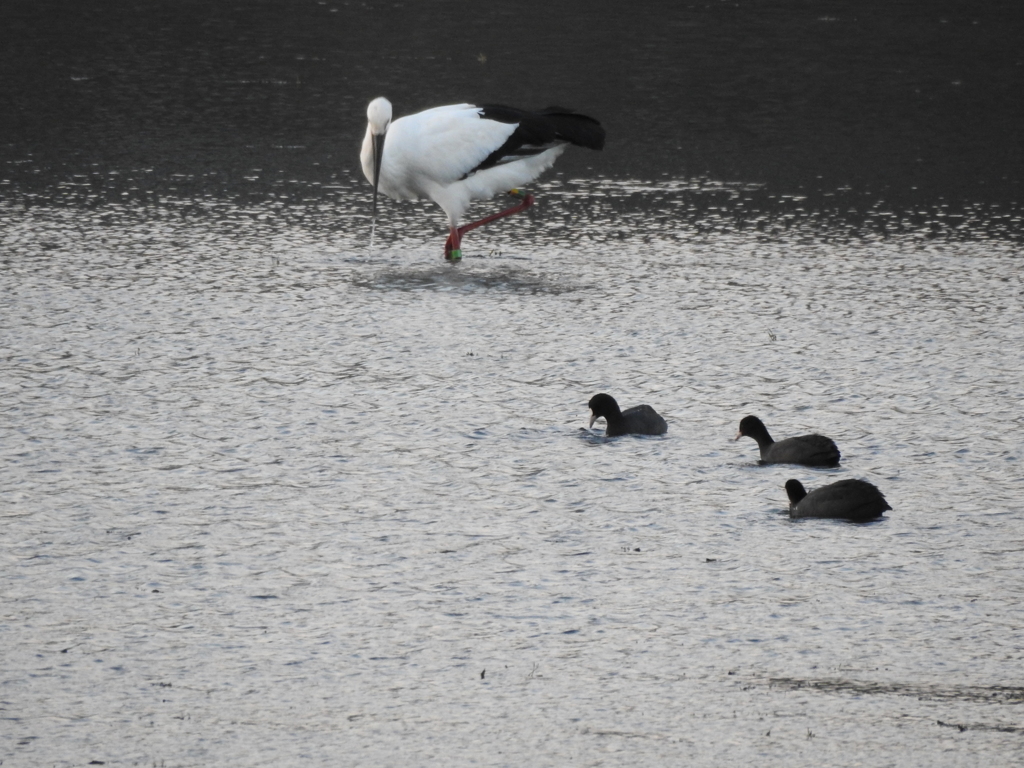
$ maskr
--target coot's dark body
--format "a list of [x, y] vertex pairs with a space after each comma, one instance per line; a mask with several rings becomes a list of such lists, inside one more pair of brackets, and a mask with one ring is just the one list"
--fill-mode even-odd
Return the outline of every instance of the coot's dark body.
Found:
[[755, 416], [748, 416], [740, 421], [740, 427], [735, 440], [745, 436], [753, 438], [758, 444], [762, 463], [790, 463], [816, 467], [834, 467], [839, 465], [841, 454], [833, 440], [822, 435], [814, 434], [788, 438], [777, 442], [773, 440], [762, 421]]
[[606, 422], [606, 436], [611, 437], [629, 434], [648, 435], [660, 435], [666, 433], [668, 426], [665, 420], [649, 405], [638, 405], [622, 411], [613, 397], [602, 392], [591, 398], [588, 404], [592, 414], [589, 424], [590, 428], [598, 418], [604, 418]]
[[856, 522], [865, 522], [875, 519], [891, 508], [878, 488], [868, 482], [857, 479], [846, 479], [819, 488], [807, 493], [802, 484], [796, 479], [791, 479], [786, 482], [785, 486], [790, 502], [790, 518], [825, 518], [844, 519]]

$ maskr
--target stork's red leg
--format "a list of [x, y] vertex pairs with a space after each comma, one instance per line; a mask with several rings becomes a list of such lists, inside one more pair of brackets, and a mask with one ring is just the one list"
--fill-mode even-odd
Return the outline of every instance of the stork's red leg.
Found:
[[451, 227], [449, 236], [445, 244], [445, 259], [452, 261], [457, 261], [461, 260], [461, 233], [459, 228]]
[[451, 261], [461, 260], [461, 236], [465, 233], [483, 225], [525, 210], [534, 203], [534, 195], [518, 190], [511, 190], [509, 194], [521, 200], [519, 204], [471, 223], [455, 228], [451, 228], [449, 237], [445, 245], [445, 258]]

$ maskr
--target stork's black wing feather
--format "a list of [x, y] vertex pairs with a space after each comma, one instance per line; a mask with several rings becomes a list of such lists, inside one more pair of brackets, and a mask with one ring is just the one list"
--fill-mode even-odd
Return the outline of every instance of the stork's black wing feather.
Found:
[[570, 143], [592, 149], [599, 150], [603, 148], [605, 133], [599, 122], [593, 118], [559, 107], [549, 107], [536, 113], [500, 105], [482, 105], [480, 109], [480, 118], [511, 124], [516, 124], [516, 128], [503, 145], [486, 157], [471, 173], [522, 158], [538, 154], [560, 143]]

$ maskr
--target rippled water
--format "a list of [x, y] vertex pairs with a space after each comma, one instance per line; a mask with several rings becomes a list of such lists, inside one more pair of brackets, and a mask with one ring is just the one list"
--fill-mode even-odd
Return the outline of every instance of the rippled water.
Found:
[[[1024, 334], [1019, 246], [999, 228], [1020, 225], [1011, 212], [923, 210], [919, 222], [878, 209], [854, 228], [794, 199], [766, 203], [758, 187], [555, 178], [540, 186], [535, 212], [471, 233], [462, 265], [442, 262], [443, 217], [429, 205], [387, 203], [371, 254], [367, 194], [355, 176], [337, 179], [337, 190], [256, 203], [202, 196], [89, 206], [74, 190], [0, 202], [2, 394], [2, 741], [5, 765], [236, 765], [333, 764], [640, 765], [1008, 764], [1024, 756], [1020, 716], [1024, 687], [1021, 660]], [[811, 488], [842, 477], [868, 478], [883, 490], [894, 509], [873, 525], [788, 520], [783, 482], [795, 476]], [[837, 470], [758, 465], [753, 441], [731, 441], [740, 417], [756, 412], [777, 438], [817, 430], [834, 437], [845, 457]], [[659, 409], [671, 425], [666, 437], [606, 439], [586, 427], [588, 397], [600, 390]]]
[[[0, 2], [0, 764], [6, 766], [577, 765], [897, 766], [1010, 765], [1024, 762], [1024, 498], [1021, 144], [1024, 16], [1017, 3], [899, 2], [870, 8], [835, 2], [585, 3], [495, 5], [449, 0], [425, 12], [413, 4], [298, 0], [71, 3], [58, 0]], [[444, 219], [434, 205], [385, 202], [370, 249], [370, 192], [357, 163], [367, 101], [384, 93], [400, 113], [465, 100], [574, 107], [601, 120], [609, 134], [604, 153], [568, 151], [542, 183], [532, 212], [470, 233], [461, 265], [443, 263]], [[848, 476], [874, 481], [894, 508], [872, 525], [787, 519], [784, 481], [793, 476], [811, 488]], [[759, 465], [753, 440], [732, 441], [741, 417], [759, 414], [777, 438], [818, 430], [839, 442], [844, 463], [833, 471]], [[588, 398], [600, 391], [657, 408], [670, 423], [666, 437], [609, 439], [586, 429]]]

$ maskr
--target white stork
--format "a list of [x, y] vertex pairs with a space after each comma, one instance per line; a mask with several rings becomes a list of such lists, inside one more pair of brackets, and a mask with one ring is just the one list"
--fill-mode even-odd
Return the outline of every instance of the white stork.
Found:
[[[453, 262], [461, 259], [461, 236], [469, 230], [528, 208], [535, 198], [518, 190], [551, 166], [568, 143], [599, 150], [604, 146], [604, 131], [598, 120], [555, 106], [534, 113], [506, 106], [462, 104], [438, 107], [392, 121], [392, 105], [385, 97], [377, 97], [367, 108], [368, 125], [360, 156], [364, 174], [373, 186], [373, 214], [375, 218], [378, 190], [394, 199], [430, 198], [448, 214], [450, 233], [445, 245], [445, 258]], [[473, 200], [489, 198], [504, 190], [521, 200], [517, 205], [461, 227], [459, 222]]]

